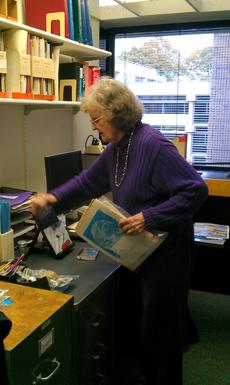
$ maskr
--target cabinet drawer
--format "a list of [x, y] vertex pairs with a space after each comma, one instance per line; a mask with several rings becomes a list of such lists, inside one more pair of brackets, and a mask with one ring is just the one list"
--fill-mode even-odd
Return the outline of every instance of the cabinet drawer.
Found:
[[113, 320], [114, 316], [113, 312], [114, 302], [114, 293], [115, 283], [112, 279], [107, 285], [101, 288], [97, 289], [95, 293], [91, 298], [79, 311], [76, 315], [75, 345], [75, 354], [77, 385], [93, 385], [106, 384], [110, 370], [110, 366], [112, 358], [113, 344]]
[[4, 342], [5, 346], [8, 375], [10, 385], [34, 385], [44, 383], [48, 385], [55, 385], [59, 384], [66, 385], [71, 384], [72, 380], [73, 362], [72, 338], [73, 324], [73, 297], [57, 293], [11, 284], [7, 284], [8, 292], [13, 301], [8, 307], [5, 312], [12, 321], [12, 329]]

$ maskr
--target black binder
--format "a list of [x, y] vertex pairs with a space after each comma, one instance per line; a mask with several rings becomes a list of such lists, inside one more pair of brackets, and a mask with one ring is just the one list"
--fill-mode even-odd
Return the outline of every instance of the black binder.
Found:
[[[70, 63], [63, 63], [59, 65], [59, 77], [60, 91], [60, 95], [62, 95], [62, 85], [61, 81], [64, 80], [70, 80], [69, 84], [65, 81], [63, 88], [63, 96], [60, 100], [70, 101], [74, 101], [73, 95], [75, 91], [76, 92], [77, 100], [79, 96], [79, 92], [80, 70], [80, 64], [76, 62], [72, 62]], [[74, 91], [73, 87], [77, 87]], [[72, 80], [76, 80], [73, 83]]]

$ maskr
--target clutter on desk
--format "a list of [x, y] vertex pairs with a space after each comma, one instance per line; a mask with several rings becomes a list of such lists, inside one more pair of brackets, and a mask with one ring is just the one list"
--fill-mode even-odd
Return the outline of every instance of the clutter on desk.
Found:
[[25, 267], [25, 268], [19, 271], [17, 271], [18, 279], [18, 283], [29, 282], [34, 282], [39, 279], [45, 277], [48, 279], [48, 282], [51, 290], [64, 291], [69, 287], [71, 283], [74, 279], [79, 278], [79, 276], [75, 275], [76, 276], [64, 275], [60, 275], [55, 272], [51, 270], [41, 269], [37, 270], [33, 270], [27, 267]]
[[23, 254], [18, 257], [14, 259], [14, 258], [6, 262], [2, 262], [0, 265], [0, 276], [5, 277], [10, 277], [14, 275], [18, 270], [20, 265], [24, 258], [24, 254]]
[[76, 257], [77, 259], [82, 260], [91, 261], [95, 261], [97, 256], [99, 252], [99, 249], [93, 248], [95, 247], [89, 246], [86, 242], [81, 249]]
[[223, 246], [226, 240], [229, 239], [229, 226], [220, 224], [212, 223], [201, 222], [198, 222], [194, 223], [194, 236], [195, 242], [205, 243], [207, 244], [218, 245]]
[[0, 306], [4, 306], [8, 305], [11, 301], [12, 303], [12, 301], [8, 295], [7, 294], [8, 290], [5, 290], [0, 288]]
[[50, 206], [41, 210], [36, 218], [37, 225], [39, 231], [41, 231], [45, 239], [48, 243], [51, 249], [56, 257], [61, 257], [67, 253], [72, 247], [72, 242], [66, 229], [66, 225], [65, 218], [64, 214], [57, 215], [54, 208]]

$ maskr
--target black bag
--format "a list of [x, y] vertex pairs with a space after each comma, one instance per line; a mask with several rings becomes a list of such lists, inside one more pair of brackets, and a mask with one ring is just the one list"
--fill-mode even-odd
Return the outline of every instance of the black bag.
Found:
[[5, 351], [3, 342], [5, 338], [6, 338], [10, 331], [12, 326], [12, 322], [1, 310], [0, 312], [0, 385], [8, 385], [8, 379], [6, 363], [5, 355]]

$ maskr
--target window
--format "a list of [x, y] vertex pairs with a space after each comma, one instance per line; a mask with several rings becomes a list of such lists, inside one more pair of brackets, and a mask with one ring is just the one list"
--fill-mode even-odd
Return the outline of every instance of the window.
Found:
[[125, 83], [142, 101], [144, 108], [143, 121], [162, 131], [170, 140], [186, 133], [188, 137], [187, 159], [192, 163], [203, 163], [215, 165], [215, 167], [230, 166], [230, 33], [230, 29], [199, 30], [194, 28], [193, 30], [157, 32], [115, 34], [115, 78]]

